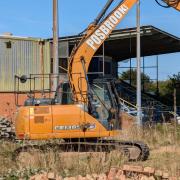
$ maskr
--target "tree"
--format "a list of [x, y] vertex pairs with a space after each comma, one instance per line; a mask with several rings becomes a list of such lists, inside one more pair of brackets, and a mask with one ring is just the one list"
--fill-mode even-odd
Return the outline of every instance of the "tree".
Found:
[[[130, 82], [132, 86], [136, 86], [136, 83], [137, 71], [132, 69], [130, 70], [125, 71], [121, 74], [120, 79], [127, 81], [129, 81], [129, 84]], [[142, 87], [144, 84], [144, 89], [149, 89], [153, 82], [151, 81], [149, 76], [148, 75], [141, 72], [141, 79]]]
[[160, 99], [163, 103], [168, 105], [171, 106], [173, 105], [173, 96], [174, 88], [178, 89], [177, 90], [177, 105], [180, 105], [180, 89], [177, 85], [179, 84], [180, 86], [180, 71], [178, 74], [174, 74], [171, 76], [169, 76], [168, 80], [164, 81], [159, 81], [159, 87]]
[[[169, 76], [167, 80], [163, 81], [158, 81], [159, 87], [159, 95], [158, 99], [163, 103], [169, 106], [173, 106], [173, 96], [174, 88], [178, 89], [177, 90], [177, 105], [180, 106], [180, 71], [178, 74], [174, 74], [171, 76]], [[154, 94], [155, 94], [157, 90], [157, 86], [156, 82], [151, 81], [150, 77], [147, 74], [141, 73], [142, 87], [144, 86], [145, 93], [146, 92], [150, 92]], [[128, 70], [124, 72], [123, 72], [120, 77], [122, 80], [129, 81], [130, 83], [130, 77], [131, 75], [131, 84], [132, 86], [136, 86], [136, 80], [137, 74], [136, 70]], [[144, 80], [144, 84], [143, 86], [143, 82]]]
[[180, 84], [180, 73], [179, 71], [177, 75], [175, 74], [174, 73], [171, 77], [170, 75], [169, 78], [173, 86], [176, 86], [176, 84]]

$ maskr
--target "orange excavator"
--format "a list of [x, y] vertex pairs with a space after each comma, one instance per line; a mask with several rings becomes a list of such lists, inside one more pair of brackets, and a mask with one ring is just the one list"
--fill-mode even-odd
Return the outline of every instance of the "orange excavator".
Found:
[[[42, 99], [30, 99], [25, 102], [25, 106], [19, 108], [15, 122], [16, 135], [18, 139], [33, 140], [64, 139], [64, 141], [59, 145], [59, 149], [68, 149], [79, 150], [79, 145], [81, 145], [80, 151], [88, 151], [89, 149], [100, 150], [100, 149], [105, 151], [118, 148], [119, 149], [128, 156], [129, 160], [146, 160], [149, 155], [149, 149], [147, 145], [142, 142], [130, 141], [123, 141], [113, 140], [113, 138], [120, 134], [121, 127], [120, 120], [120, 105], [118, 95], [111, 82], [105, 82], [103, 80], [95, 84], [94, 85], [103, 96], [103, 98], [99, 96], [90, 85], [87, 74], [89, 65], [94, 54], [110, 34], [126, 15], [132, 7], [136, 4], [137, 0], [122, 0], [106, 18], [102, 19], [107, 10], [114, 0], [108, 0], [105, 6], [93, 23], [90, 24], [84, 33], [78, 45], [73, 50], [69, 59], [68, 70], [69, 83], [59, 84], [55, 97], [51, 99], [48, 103]], [[58, 93], [60, 88], [65, 89], [72, 93], [72, 100], [65, 103], [60, 102], [57, 97], [61, 96]], [[168, 5], [180, 10], [180, 2], [173, 0], [162, 0]], [[30, 146], [17, 149], [18, 153], [29, 148]]]

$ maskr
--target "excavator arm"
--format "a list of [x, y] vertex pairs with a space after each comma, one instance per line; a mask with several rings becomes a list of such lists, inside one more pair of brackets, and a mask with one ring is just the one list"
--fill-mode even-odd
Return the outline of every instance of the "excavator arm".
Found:
[[[72, 92], [74, 96], [74, 100], [79, 103], [87, 103], [89, 98], [88, 97], [89, 90], [87, 89], [89, 88], [87, 74], [88, 68], [92, 58], [98, 49], [108, 37], [110, 34], [122, 20], [129, 11], [137, 1], [138, 0], [124, 0], [120, 2], [120, 3], [100, 24], [96, 24], [98, 23], [101, 16], [97, 19], [96, 19], [94, 23], [90, 24], [85, 34], [82, 38], [78, 46], [74, 48], [71, 55], [69, 60], [68, 71], [69, 79], [72, 90]], [[106, 5], [108, 6], [110, 5], [113, 0], [112, 0]]]
[[[74, 100], [79, 103], [87, 103], [88, 101], [88, 96], [89, 90], [88, 79], [87, 74], [89, 65], [93, 56], [98, 49], [108, 37], [110, 34], [122, 20], [129, 11], [137, 1], [138, 0], [122, 0], [116, 8], [99, 24], [98, 24], [100, 20], [106, 11], [106, 10], [111, 4], [114, 0], [109, 0], [100, 14], [95, 20], [92, 24], [90, 24], [82, 38], [79, 44], [73, 50], [69, 59], [68, 71], [69, 79], [72, 90], [73, 96], [74, 96]], [[166, 8], [167, 7], [172, 7], [176, 9], [176, 10], [180, 10], [180, 0], [156, 0], [157, 3], [161, 5], [159, 1], [161, 1], [167, 4]]]
[[[180, 11], [180, 0], [162, 0], [163, 2], [167, 4], [166, 8], [167, 7], [172, 7], [179, 11]], [[157, 0], [155, 1], [158, 2], [159, 5], [159, 2]]]

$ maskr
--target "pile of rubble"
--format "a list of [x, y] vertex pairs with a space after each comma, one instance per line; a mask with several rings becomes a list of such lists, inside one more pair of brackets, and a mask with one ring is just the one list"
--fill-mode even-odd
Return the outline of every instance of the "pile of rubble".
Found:
[[57, 175], [54, 173], [44, 173], [36, 175], [30, 178], [30, 180], [158, 180], [179, 180], [180, 178], [176, 177], [170, 177], [168, 173], [169, 172], [164, 172], [160, 170], [155, 170], [154, 168], [150, 167], [146, 167], [129, 165], [125, 165], [121, 168], [111, 168], [109, 172], [102, 174], [99, 175], [95, 174], [89, 175], [89, 174], [84, 177], [80, 176], [80, 175], [76, 177], [70, 177], [62, 178], [62, 177]]
[[0, 117], [0, 139], [7, 139], [11, 140], [15, 139], [15, 129], [13, 124], [8, 118], [4, 117]]

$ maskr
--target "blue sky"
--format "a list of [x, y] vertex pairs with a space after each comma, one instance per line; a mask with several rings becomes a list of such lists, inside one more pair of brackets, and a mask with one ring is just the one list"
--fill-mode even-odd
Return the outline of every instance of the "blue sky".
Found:
[[[19, 36], [38, 37], [47, 38], [52, 37], [52, 0], [0, 0], [0, 35], [4, 32], [11, 32], [15, 35]], [[86, 28], [90, 22], [92, 22], [98, 13], [102, 8], [106, 1], [107, 0], [59, 0], [59, 31], [60, 36], [71, 35], [77, 34]], [[141, 25], [153, 25], [176, 36], [180, 37], [180, 27], [179, 23], [180, 13], [171, 8], [172, 9], [166, 9], [161, 7], [156, 4], [155, 0], [141, 0]], [[180, 53], [175, 54], [171, 54], [167, 56], [160, 56], [160, 69], [159, 71], [160, 79], [166, 79], [168, 75], [179, 72], [180, 62]], [[134, 27], [136, 23], [136, 8], [134, 7], [128, 14], [124, 20], [120, 24], [117, 28], [125, 28]], [[120, 0], [115, 0], [114, 6]]]

